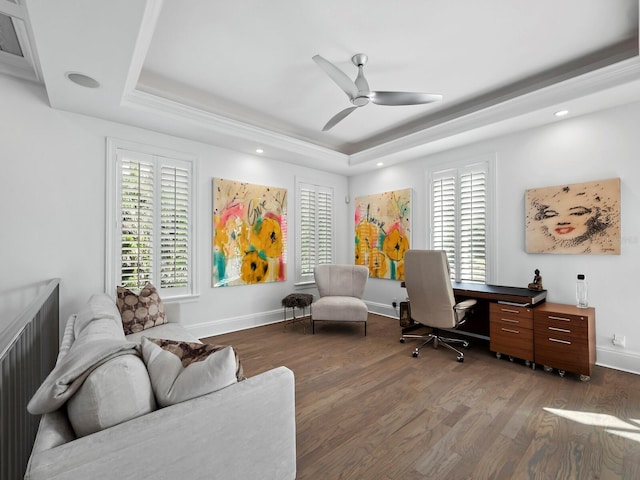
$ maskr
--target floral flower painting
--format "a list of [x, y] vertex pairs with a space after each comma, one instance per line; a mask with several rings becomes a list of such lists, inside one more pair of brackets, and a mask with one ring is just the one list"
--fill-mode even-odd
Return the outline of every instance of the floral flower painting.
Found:
[[398, 280], [404, 280], [404, 252], [410, 248], [411, 208], [411, 189], [404, 189], [355, 198], [355, 264], [368, 266], [370, 277]]
[[213, 178], [213, 286], [216, 287], [285, 281], [286, 273], [287, 221], [287, 189], [258, 185], [218, 178]]
[[588, 254], [620, 254], [620, 178], [526, 190], [526, 252], [531, 253]]

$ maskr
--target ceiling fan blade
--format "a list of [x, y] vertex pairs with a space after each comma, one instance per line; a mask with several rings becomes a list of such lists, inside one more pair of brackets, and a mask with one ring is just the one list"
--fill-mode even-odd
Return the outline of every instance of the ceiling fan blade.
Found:
[[401, 105], [413, 105], [430, 103], [442, 100], [443, 96], [438, 94], [434, 94], [413, 92], [396, 92], [376, 91], [370, 93], [369, 97], [371, 102], [380, 105], [386, 105], [390, 106]]
[[364, 66], [360, 65], [358, 67], [358, 72], [357, 76], [355, 80], [355, 84], [359, 92], [369, 92], [370, 88], [368, 83], [364, 76], [363, 67]]
[[321, 69], [346, 93], [350, 100], [356, 97], [358, 93], [358, 89], [352, 80], [341, 70], [333, 64], [319, 55], [312, 56], [312, 58]]
[[323, 128], [322, 131], [328, 131], [359, 107], [353, 106], [355, 107], [350, 107], [341, 111], [330, 119], [327, 123]]

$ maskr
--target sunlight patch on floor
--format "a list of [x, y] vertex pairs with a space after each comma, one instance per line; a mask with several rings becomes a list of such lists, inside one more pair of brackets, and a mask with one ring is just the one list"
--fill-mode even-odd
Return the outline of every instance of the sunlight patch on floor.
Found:
[[571, 410], [567, 410], [545, 407], [544, 410], [549, 413], [586, 425], [604, 428], [606, 432], [626, 438], [640, 443], [640, 420], [634, 419], [624, 420], [609, 414], [604, 414], [592, 412], [587, 412]]

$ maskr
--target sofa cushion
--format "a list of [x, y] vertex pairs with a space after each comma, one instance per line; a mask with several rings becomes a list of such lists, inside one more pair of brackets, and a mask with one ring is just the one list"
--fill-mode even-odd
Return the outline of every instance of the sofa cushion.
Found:
[[122, 319], [122, 323], [125, 334], [135, 333], [167, 322], [163, 304], [155, 287], [149, 283], [137, 294], [128, 289], [121, 286], [117, 287], [117, 298], [116, 303]]
[[146, 368], [141, 358], [135, 355], [122, 355], [108, 361], [97, 368], [88, 376], [80, 388], [67, 402], [67, 411], [70, 422], [78, 438], [129, 420], [153, 411], [157, 408], [148, 373]]
[[74, 339], [80, 337], [85, 329], [91, 329], [86, 334], [94, 336], [96, 332], [92, 330], [96, 328], [96, 320], [106, 320], [102, 322], [98, 322], [103, 326], [99, 327], [101, 335], [124, 340], [124, 332], [122, 331], [120, 314], [113, 299], [105, 294], [95, 294], [90, 297], [88, 302], [80, 309], [76, 316], [73, 326]]
[[237, 375], [243, 376], [237, 361], [234, 350], [230, 347], [223, 347], [198, 343], [179, 342], [159, 339], [150, 339], [142, 337], [142, 351], [158, 406], [164, 407], [178, 403], [219, 390], [237, 382]]
[[149, 329], [127, 335], [126, 340], [134, 342], [141, 343], [143, 337], [149, 337], [160, 338], [193, 343], [201, 343], [198, 338], [191, 333], [179, 323], [168, 322], [168, 323]]

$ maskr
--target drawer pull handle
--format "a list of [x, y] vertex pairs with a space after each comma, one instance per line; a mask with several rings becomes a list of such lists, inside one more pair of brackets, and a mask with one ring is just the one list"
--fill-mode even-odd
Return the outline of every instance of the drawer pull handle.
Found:
[[519, 334], [519, 331], [511, 329], [509, 329], [502, 327], [501, 330], [505, 332]]
[[549, 341], [570, 345], [571, 345], [571, 342], [569, 341], [558, 339], [553, 338], [549, 338]]
[[570, 318], [562, 317], [553, 316], [549, 315], [548, 317], [549, 319], [565, 321], [570, 322], [571, 320]]
[[518, 314], [521, 313], [517, 310], [509, 309], [505, 308], [501, 308], [501, 311], [504, 312], [509, 313]]
[[506, 318], [501, 318], [502, 321], [510, 323], [519, 323], [519, 320]]
[[549, 330], [566, 333], [571, 333], [571, 330], [554, 327], [548, 327]]

